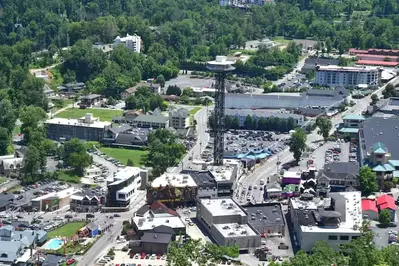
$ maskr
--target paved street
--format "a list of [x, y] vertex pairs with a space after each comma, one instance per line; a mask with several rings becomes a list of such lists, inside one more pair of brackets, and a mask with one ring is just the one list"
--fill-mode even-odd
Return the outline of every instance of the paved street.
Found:
[[172, 171], [170, 172], [179, 173], [184, 167], [186, 170], [189, 165], [190, 163], [189, 157], [193, 157], [192, 160], [200, 156], [201, 152], [205, 147], [207, 143], [209, 140], [209, 134], [205, 131], [207, 131], [207, 116], [208, 118], [207, 112], [207, 110], [209, 114], [212, 110], [213, 106], [210, 107], [204, 107], [194, 115], [194, 119], [197, 121], [197, 129], [196, 127], [197, 135], [197, 142], [181, 161], [180, 164], [170, 170]]
[[[145, 194], [143, 190], [131, 204], [132, 208], [129, 212], [123, 212], [119, 213], [122, 217], [114, 218], [115, 222], [114, 226], [94, 244], [92, 248], [82, 257], [78, 258], [78, 266], [85, 266], [94, 265], [95, 261], [100, 257], [105, 255], [114, 243], [116, 237], [121, 233], [122, 227], [122, 222], [131, 218], [133, 213], [137, 211], [145, 202]], [[112, 213], [104, 213], [101, 215], [112, 215]]]

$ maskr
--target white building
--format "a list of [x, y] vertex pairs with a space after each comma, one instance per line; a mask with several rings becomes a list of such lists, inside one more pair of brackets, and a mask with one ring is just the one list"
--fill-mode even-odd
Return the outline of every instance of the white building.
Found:
[[357, 86], [361, 84], [372, 85], [378, 85], [379, 83], [381, 70], [379, 68], [371, 67], [344, 67], [338, 66], [331, 65], [327, 66], [316, 66], [316, 84], [324, 86]]
[[141, 188], [142, 184], [146, 184], [148, 177], [148, 170], [137, 167], [125, 167], [125, 168], [117, 172], [114, 177], [110, 177], [107, 181], [107, 187], [108, 191], [107, 196], [107, 201], [106, 203], [107, 207], [128, 207], [133, 199], [137, 196], [137, 191]]
[[214, 97], [216, 92], [216, 90], [215, 88], [205, 87], [192, 87], [193, 91], [194, 92], [196, 97], [200, 97], [207, 96]]
[[141, 43], [142, 41], [140, 36], [136, 35], [137, 34], [131, 35], [127, 34], [126, 37], [123, 37], [117, 36], [114, 41], [114, 45], [123, 45], [129, 49], [135, 52], [140, 53], [141, 49]]
[[330, 193], [328, 198], [314, 198], [309, 194], [302, 194], [301, 198], [292, 198], [290, 201], [290, 213], [295, 235], [294, 241], [299, 245], [300, 249], [306, 252], [310, 252], [314, 246], [318, 241], [327, 241], [334, 249], [338, 249], [339, 245], [346, 243], [360, 236], [360, 228], [362, 224], [362, 218], [361, 195], [360, 191], [353, 192], [346, 192]]
[[220, 198], [216, 199], [200, 199], [197, 206], [197, 218], [204, 226], [212, 236], [216, 243], [222, 246], [233, 245], [238, 245], [240, 249], [244, 250], [253, 249], [259, 247], [261, 243], [260, 235], [257, 232], [252, 226], [248, 224], [248, 215], [239, 205], [230, 198]]
[[176, 129], [187, 129], [190, 125], [190, 114], [188, 110], [184, 108], [179, 108], [177, 109], [176, 109], [169, 111], [169, 127], [172, 127]]
[[158, 177], [152, 181], [151, 182], [151, 186], [154, 188], [158, 188], [168, 186], [177, 188], [188, 187], [197, 187], [197, 184], [189, 174], [181, 174], [171, 173], [165, 172], [165, 173]]

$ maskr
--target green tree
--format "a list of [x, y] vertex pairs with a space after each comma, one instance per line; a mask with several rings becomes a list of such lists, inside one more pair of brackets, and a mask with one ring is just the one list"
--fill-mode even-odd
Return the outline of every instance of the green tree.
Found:
[[231, 116], [227, 115], [226, 115], [224, 120], [225, 124], [225, 129], [230, 129], [232, 124], [232, 120]]
[[378, 191], [378, 186], [377, 181], [376, 174], [371, 168], [367, 166], [363, 166], [362, 168], [361, 166], [359, 173], [360, 189], [364, 195], [368, 196], [369, 195], [374, 192]]
[[297, 128], [293, 134], [291, 136], [289, 147], [290, 152], [292, 152], [295, 159], [297, 163], [299, 162], [303, 152], [305, 150], [306, 146], [306, 142], [307, 136], [305, 132], [302, 128]]
[[131, 110], [133, 110], [137, 108], [136, 99], [137, 98], [133, 95], [129, 95], [125, 100], [125, 105], [126, 109]]
[[329, 136], [329, 133], [332, 128], [332, 123], [330, 119], [325, 117], [320, 117], [316, 119], [316, 124], [319, 129], [318, 132], [318, 134], [322, 136], [325, 142]]
[[231, 128], [236, 130], [240, 128], [240, 122], [237, 116], [235, 116], [232, 120], [231, 124]]
[[262, 130], [266, 130], [266, 121], [264, 117], [260, 117], [258, 120], [257, 127], [257, 129]]
[[182, 95], [185, 96], [191, 97], [195, 97], [195, 93], [193, 89], [189, 87], [185, 88], [184, 87]]
[[26, 154], [23, 161], [23, 168], [25, 176], [37, 174], [39, 170], [41, 167], [42, 156], [38, 148], [32, 145], [30, 145]]
[[388, 227], [390, 225], [391, 221], [391, 215], [388, 209], [384, 209], [380, 211], [378, 219], [379, 223], [383, 226]]
[[8, 153], [8, 148], [10, 144], [11, 140], [10, 135], [7, 129], [8, 128], [0, 127], [0, 156], [7, 155]]
[[371, 105], [375, 105], [378, 101], [379, 99], [377, 95], [376, 94], [372, 94], [371, 97], [371, 101], [372, 99], [371, 104]]
[[30, 142], [30, 136], [35, 132], [39, 131], [43, 132], [43, 130], [38, 128], [41, 127], [41, 123], [47, 116], [45, 112], [41, 107], [30, 106], [22, 108], [20, 115], [20, 119], [22, 123], [21, 128], [21, 133], [24, 134], [24, 138], [25, 142], [29, 144]]
[[63, 149], [62, 156], [63, 154], [63, 160], [65, 164], [73, 168], [75, 173], [82, 176], [84, 168], [89, 167], [92, 162], [92, 157], [86, 152], [86, 148], [85, 143], [80, 140], [75, 138], [68, 141], [64, 144]]
[[14, 107], [13, 107], [11, 102], [7, 99], [2, 99], [0, 102], [0, 125], [8, 130], [9, 135], [10, 134], [12, 133], [15, 126], [15, 123], [17, 119], [16, 113]]
[[252, 116], [248, 115], [247, 115], [244, 121], [244, 128], [247, 129], [252, 129], [254, 122]]
[[169, 85], [166, 91], [167, 96], [168, 95], [173, 95], [180, 96], [182, 92], [181, 93], [181, 89], [178, 86], [174, 85]]
[[156, 79], [156, 83], [160, 84], [162, 88], [163, 87], [165, 86], [165, 79], [163, 75], [161, 74], [159, 75], [158, 75]]
[[185, 146], [178, 142], [178, 139], [176, 135], [170, 131], [166, 129], [158, 129], [151, 132], [148, 137], [148, 155], [144, 159], [145, 164], [153, 168], [152, 172], [154, 176], [158, 176], [166, 171], [167, 168], [170, 167], [175, 166], [183, 155], [185, 151]]

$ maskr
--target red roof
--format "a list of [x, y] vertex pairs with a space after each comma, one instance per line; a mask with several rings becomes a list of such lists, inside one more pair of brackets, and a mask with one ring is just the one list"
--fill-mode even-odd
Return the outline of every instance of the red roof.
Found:
[[368, 60], [359, 60], [355, 63], [361, 65], [369, 65], [384, 66], [397, 67], [395, 66], [399, 65], [399, 62], [380, 61]]
[[362, 206], [361, 204], [362, 208], [362, 211], [366, 211], [370, 210], [376, 212], [378, 212], [377, 205], [376, 207], [376, 202], [374, 200], [366, 199], [362, 199]]
[[369, 51], [367, 50], [359, 50], [354, 48], [350, 48], [352, 49], [349, 49], [349, 53], [364, 54], [368, 54]]
[[386, 194], [383, 195], [377, 198], [377, 206], [378, 206], [380, 210], [388, 208], [393, 210], [397, 210], [396, 209], [395, 201], [393, 197]]
[[154, 213], [168, 213], [174, 216], [180, 217], [179, 216], [179, 215], [176, 211], [169, 208], [165, 205], [159, 201], [154, 201], [150, 207], [151, 209]]
[[[382, 59], [388, 58], [392, 60], [397, 60], [399, 57], [397, 56], [380, 55], [366, 54], [356, 54], [355, 56], [362, 59], [366, 60], [370, 60], [371, 57], [372, 58], [382, 58]], [[371, 58], [371, 61], [375, 61], [376, 60], [372, 60]], [[381, 60], [383, 61], [385, 60]]]

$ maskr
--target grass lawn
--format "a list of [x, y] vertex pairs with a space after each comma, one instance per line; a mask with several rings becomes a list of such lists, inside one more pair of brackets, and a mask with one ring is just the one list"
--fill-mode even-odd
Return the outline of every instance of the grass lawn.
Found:
[[66, 224], [56, 229], [49, 232], [48, 233], [48, 239], [54, 238], [58, 236], [70, 238], [75, 234], [76, 234], [78, 230], [84, 226], [85, 226], [86, 223], [84, 222], [73, 222]]
[[13, 130], [13, 131], [12, 135], [15, 136], [21, 133], [21, 127], [19, 126], [15, 126]]
[[70, 108], [66, 110], [57, 114], [56, 117], [62, 118], [66, 118], [75, 119], [83, 117], [86, 113], [92, 113], [94, 117], [99, 117], [101, 122], [102, 121], [112, 121], [112, 118], [116, 116], [120, 116], [124, 113], [123, 112], [122, 110], [99, 109], [92, 109], [94, 108], [84, 109], [74, 108]]
[[68, 171], [60, 171], [59, 173], [58, 180], [61, 181], [70, 183], [74, 183], [76, 184], [80, 183], [81, 179], [81, 177], [77, 176], [72, 173]]
[[272, 39], [272, 40], [278, 44], [282, 44], [286, 45], [290, 42], [293, 40], [291, 40], [285, 39], [281, 37], [276, 37]]
[[204, 107], [195, 107], [193, 108], [189, 111], [190, 115], [194, 115], [195, 114]]
[[4, 183], [7, 179], [3, 177], [0, 177], [0, 184]]
[[6, 191], [8, 192], [6, 193], [12, 193], [16, 191], [20, 191], [22, 188], [22, 186], [21, 185], [17, 185], [13, 187], [12, 187]]
[[127, 164], [127, 160], [130, 159], [134, 162], [134, 166], [141, 166], [141, 158], [142, 156], [147, 154], [149, 152], [142, 150], [138, 150], [124, 149], [118, 148], [102, 147], [101, 149], [100, 147], [100, 151], [107, 155], [120, 161], [125, 165]]

